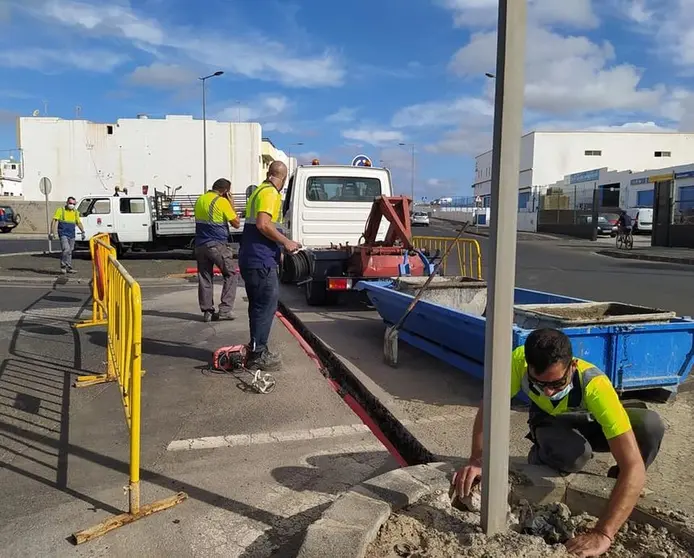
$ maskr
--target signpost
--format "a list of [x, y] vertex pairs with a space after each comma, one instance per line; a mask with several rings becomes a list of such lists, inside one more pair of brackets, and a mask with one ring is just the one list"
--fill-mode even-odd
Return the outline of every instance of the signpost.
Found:
[[523, 111], [527, 0], [499, 0], [496, 80], [491, 198], [490, 253], [488, 307], [485, 335], [484, 393], [483, 412], [484, 440], [481, 519], [484, 532], [489, 536], [507, 530], [508, 485], [512, 335], [517, 230], [518, 188]]
[[48, 249], [48, 254], [52, 254], [52, 244], [50, 236], [50, 230], [51, 222], [49, 204], [49, 195], [52, 190], [52, 183], [50, 179], [46, 177], [42, 177], [39, 182], [39, 188], [40, 192], [44, 195], [45, 199], [45, 208], [47, 229]]

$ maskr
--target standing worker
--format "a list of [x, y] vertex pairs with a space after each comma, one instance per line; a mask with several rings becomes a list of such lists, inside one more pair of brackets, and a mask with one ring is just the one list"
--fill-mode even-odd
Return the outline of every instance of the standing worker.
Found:
[[[235, 228], [240, 228], [240, 222], [233, 208], [230, 196], [231, 182], [223, 177], [214, 182], [211, 190], [200, 196], [196, 202], [194, 211], [196, 223], [195, 252], [198, 268], [198, 299], [204, 322], [209, 322], [214, 319], [225, 320], [235, 320], [233, 312], [238, 281], [237, 273], [233, 265], [233, 254], [229, 239], [229, 222]], [[219, 268], [223, 277], [223, 284], [218, 314], [215, 315], [213, 278], [215, 265]]]
[[76, 201], [74, 197], [69, 197], [66, 202], [65, 206], [57, 209], [53, 217], [49, 234], [49, 239], [53, 239], [56, 234], [56, 224], [57, 226], [57, 233], [61, 246], [61, 257], [60, 261], [61, 273], [65, 274], [67, 273], [72, 274], [76, 273], [72, 266], [72, 257], [75, 245], [76, 227], [80, 229], [83, 241], [85, 238], [85, 232], [79, 214], [76, 209]]
[[[630, 515], [639, 498], [646, 479], [646, 470], [656, 458], [665, 432], [663, 421], [656, 412], [642, 407], [624, 407], [607, 376], [593, 364], [574, 357], [570, 339], [561, 331], [549, 328], [532, 331], [524, 344], [513, 351], [511, 366], [512, 375], [511, 397], [523, 392], [531, 399], [528, 438], [534, 443], [527, 458], [530, 464], [547, 466], [562, 473], [577, 473], [583, 469], [595, 452], [610, 452], [616, 461], [606, 475], [617, 480], [605, 509], [595, 527], [586, 533], [580, 534], [565, 543], [569, 552], [583, 558], [599, 556], [608, 551], [617, 533]], [[481, 404], [473, 425], [471, 457], [468, 464], [457, 472], [454, 481], [459, 495], [467, 496], [481, 473], [483, 446], [483, 412]]]
[[239, 264], [247, 292], [250, 335], [249, 351], [246, 366], [252, 369], [259, 369], [265, 371], [277, 371], [281, 365], [281, 357], [269, 350], [267, 344], [278, 302], [279, 292], [278, 266], [281, 258], [281, 246], [289, 253], [299, 250], [301, 245], [285, 237], [277, 228], [281, 215], [281, 192], [287, 177], [287, 166], [280, 161], [275, 161], [270, 164], [266, 180], [254, 190], [247, 202], [245, 222], [239, 255]]

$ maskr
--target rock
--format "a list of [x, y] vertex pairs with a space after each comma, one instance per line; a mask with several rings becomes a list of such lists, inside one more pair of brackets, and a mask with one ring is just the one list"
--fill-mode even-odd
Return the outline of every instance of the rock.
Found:
[[481, 483], [477, 482], [473, 487], [471, 493], [467, 496], [460, 498], [460, 503], [463, 508], [468, 511], [478, 513], [481, 511], [481, 502], [482, 498], [481, 491]]

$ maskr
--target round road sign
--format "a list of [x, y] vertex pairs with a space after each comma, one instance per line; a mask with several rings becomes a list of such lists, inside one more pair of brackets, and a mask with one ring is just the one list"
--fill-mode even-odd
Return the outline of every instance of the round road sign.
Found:
[[357, 155], [352, 161], [352, 166], [372, 166], [372, 162], [368, 156], [364, 155]]
[[52, 189], [52, 183], [50, 179], [46, 177], [42, 177], [39, 182], [39, 187], [41, 194], [45, 195], [49, 195], [51, 193]]

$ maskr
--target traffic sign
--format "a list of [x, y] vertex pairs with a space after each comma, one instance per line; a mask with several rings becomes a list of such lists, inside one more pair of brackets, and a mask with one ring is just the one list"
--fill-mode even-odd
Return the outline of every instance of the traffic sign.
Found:
[[49, 195], [51, 193], [52, 189], [52, 183], [50, 179], [46, 177], [42, 177], [39, 182], [39, 189], [41, 193], [45, 196]]
[[352, 161], [352, 166], [368, 166], [368, 167], [372, 166], [372, 162], [370, 158], [365, 155], [357, 155]]

